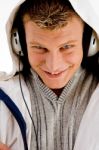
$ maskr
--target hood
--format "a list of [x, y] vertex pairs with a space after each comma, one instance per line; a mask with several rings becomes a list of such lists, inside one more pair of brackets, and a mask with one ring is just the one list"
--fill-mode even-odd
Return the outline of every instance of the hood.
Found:
[[[4, 19], [2, 23], [2, 31], [5, 38], [1, 41], [2, 38], [0, 37], [0, 43], [2, 43], [1, 50], [3, 50], [5, 48], [10, 51], [9, 52], [12, 60], [12, 69], [10, 73], [2, 72], [0, 72], [0, 80], [6, 80], [10, 78], [15, 75], [16, 71], [17, 73], [19, 69], [19, 60], [18, 56], [14, 53], [11, 44], [11, 30], [13, 22], [15, 15], [17, 12], [19, 7], [25, 0], [10, 0], [5, 2], [7, 7], [6, 8], [5, 13], [0, 12], [2, 13], [0, 14], [4, 14]], [[91, 26], [94, 32], [93, 33], [97, 40], [96, 41], [96, 49], [98, 52], [99, 42], [99, 14], [98, 7], [99, 1], [97, 0], [69, 0], [74, 9], [77, 13], [82, 19], [85, 22], [90, 26]], [[92, 50], [92, 53], [96, 53], [93, 48]], [[22, 68], [22, 63], [21, 65], [21, 70]], [[90, 46], [89, 49], [91, 46], [90, 44]], [[4, 1], [6, 0], [2, 0]], [[11, 3], [9, 2], [11, 1]], [[5, 5], [4, 6], [5, 8]]]

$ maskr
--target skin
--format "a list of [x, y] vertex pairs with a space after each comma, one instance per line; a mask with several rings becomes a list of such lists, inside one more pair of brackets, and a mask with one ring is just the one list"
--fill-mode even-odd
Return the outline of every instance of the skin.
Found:
[[81, 63], [83, 57], [82, 40], [84, 25], [84, 24], [79, 17], [75, 16], [73, 16], [66, 26], [54, 30], [50, 30], [42, 28], [39, 27], [39, 26], [29, 19], [29, 17], [25, 16], [24, 19], [24, 24], [26, 36], [26, 40], [28, 55], [29, 62], [31, 66], [37, 73], [41, 79], [49, 88], [54, 90], [56, 89], [60, 89], [64, 87], [72, 77], [79, 67]]
[[0, 150], [10, 150], [9, 147], [8, 148], [5, 144], [1, 143], [0, 144]]

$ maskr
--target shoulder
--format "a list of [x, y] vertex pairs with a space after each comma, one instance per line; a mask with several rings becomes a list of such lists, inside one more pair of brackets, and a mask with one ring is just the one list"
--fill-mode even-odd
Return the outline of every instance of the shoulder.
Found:
[[97, 77], [98, 76], [93, 73], [89, 71], [84, 68], [80, 67], [80, 69], [78, 71], [80, 79], [81, 79], [82, 77], [83, 81], [87, 82], [86, 81], [94, 82], [92, 81], [96, 82], [96, 85], [99, 81], [99, 78]]
[[75, 79], [74, 82], [76, 86], [76, 91], [79, 91], [79, 94], [82, 94], [82, 92], [87, 93], [85, 94], [89, 93], [89, 95], [93, 95], [92, 94], [95, 90], [99, 82], [98, 78], [93, 74], [87, 71], [86, 69], [80, 68], [76, 74], [75, 78], [73, 79]]
[[[8, 80], [4, 81], [0, 81], [0, 89], [2, 89], [5, 94], [10, 98], [19, 109], [20, 110], [24, 112], [27, 110], [25, 110], [26, 108], [23, 98], [22, 92], [23, 92], [26, 102], [29, 108], [31, 108], [30, 95], [28, 88], [26, 84], [22, 75], [21, 74], [21, 79], [19, 82], [19, 75], [17, 75], [12, 78]], [[20, 83], [21, 81], [21, 85], [20, 87]]]
[[[1, 81], [0, 82], [0, 88], [8, 89], [12, 89], [10, 88], [15, 87], [19, 85], [19, 75], [16, 75], [11, 78], [7, 80]], [[23, 76], [21, 74], [21, 82], [25, 81], [23, 80]]]
[[86, 94], [91, 96], [93, 94], [97, 87], [99, 83], [99, 81], [97, 77], [98, 76], [96, 76], [92, 73], [86, 70], [87, 69], [82, 69], [81, 67], [80, 73], [78, 74], [80, 74], [78, 79], [76, 79], [77, 81], [77, 87], [79, 88], [75, 89], [79, 91], [79, 95], [83, 93], [86, 95]]
[[0, 81], [0, 88], [7, 94], [12, 97], [14, 97], [17, 93], [17, 96], [20, 96], [21, 94], [20, 85], [20, 81], [21, 83], [22, 89], [26, 91], [24, 92], [28, 92], [28, 89], [24, 80], [23, 76], [21, 74], [21, 78], [19, 81], [19, 75], [17, 75], [8, 80], [2, 81]]

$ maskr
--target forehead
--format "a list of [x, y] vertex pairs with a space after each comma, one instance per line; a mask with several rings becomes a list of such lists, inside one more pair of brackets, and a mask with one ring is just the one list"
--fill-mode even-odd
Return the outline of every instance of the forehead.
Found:
[[61, 38], [63, 37], [67, 38], [66, 37], [70, 38], [68, 37], [73, 37], [73, 35], [76, 36], [82, 33], [83, 31], [84, 22], [79, 18], [81, 17], [75, 16], [71, 16], [73, 17], [69, 20], [68, 20], [67, 24], [63, 27], [58, 28], [53, 30], [45, 29], [40, 27], [35, 23], [31, 20], [30, 19], [28, 16], [25, 16], [24, 19], [24, 25], [27, 38], [30, 39], [33, 37], [33, 39], [39, 38], [40, 40], [43, 39], [47, 38], [52, 39], [59, 39], [61, 36]]

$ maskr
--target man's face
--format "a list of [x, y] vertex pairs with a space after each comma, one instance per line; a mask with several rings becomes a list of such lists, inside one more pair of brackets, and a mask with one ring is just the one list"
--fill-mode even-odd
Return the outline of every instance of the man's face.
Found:
[[84, 26], [82, 21], [77, 17], [73, 16], [66, 26], [53, 30], [44, 29], [40, 28], [37, 24], [30, 20], [24, 22], [25, 29], [26, 35], [26, 39], [28, 55], [29, 62], [31, 66], [31, 68], [35, 70], [41, 79], [49, 88], [54, 89], [58, 89], [63, 88], [72, 77], [79, 67], [81, 63], [83, 55], [82, 43], [83, 29]]

